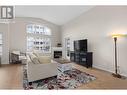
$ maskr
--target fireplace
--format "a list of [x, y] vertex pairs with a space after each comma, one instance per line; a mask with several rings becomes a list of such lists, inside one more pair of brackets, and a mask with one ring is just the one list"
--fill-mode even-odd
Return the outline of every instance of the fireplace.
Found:
[[54, 58], [62, 58], [62, 51], [54, 51]]
[[63, 56], [63, 48], [61, 47], [52, 47], [52, 56], [53, 60], [55, 58], [62, 58]]

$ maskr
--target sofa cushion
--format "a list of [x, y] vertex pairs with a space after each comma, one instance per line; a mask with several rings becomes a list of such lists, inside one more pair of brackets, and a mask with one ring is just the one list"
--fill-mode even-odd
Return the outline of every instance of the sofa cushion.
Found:
[[43, 53], [37, 50], [33, 50], [33, 54], [38, 57], [43, 56], [51, 56], [51, 53]]
[[39, 59], [38, 61], [38, 56], [37, 58], [34, 54], [30, 54], [30, 58], [33, 63], [36, 64], [40, 64]]
[[49, 56], [39, 56], [38, 59], [41, 64], [44, 64], [51, 63], [51, 57]]

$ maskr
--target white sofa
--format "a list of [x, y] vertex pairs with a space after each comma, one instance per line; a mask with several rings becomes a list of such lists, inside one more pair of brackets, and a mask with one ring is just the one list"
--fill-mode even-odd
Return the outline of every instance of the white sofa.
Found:
[[39, 64], [35, 64], [31, 61], [30, 57], [27, 57], [27, 69], [28, 81], [30, 82], [38, 80], [43, 79], [54, 76], [57, 76], [57, 63], [55, 61], [51, 61], [51, 63]]

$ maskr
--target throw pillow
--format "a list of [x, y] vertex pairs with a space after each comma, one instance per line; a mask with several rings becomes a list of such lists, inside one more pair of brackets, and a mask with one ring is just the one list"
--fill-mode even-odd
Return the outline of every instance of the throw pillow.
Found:
[[39, 57], [38, 58], [39, 62], [43, 64], [51, 63], [51, 57], [49, 56], [41, 56]]
[[38, 57], [37, 57], [33, 54], [31, 54], [30, 57], [31, 61], [35, 64], [40, 64], [39, 59], [38, 61]]

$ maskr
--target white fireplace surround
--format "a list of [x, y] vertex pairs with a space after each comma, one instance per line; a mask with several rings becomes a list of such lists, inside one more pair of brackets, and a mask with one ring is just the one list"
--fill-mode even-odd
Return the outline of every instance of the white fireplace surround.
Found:
[[63, 48], [61, 47], [52, 47], [52, 58], [54, 58], [54, 51], [62, 51], [62, 58], [63, 56]]

